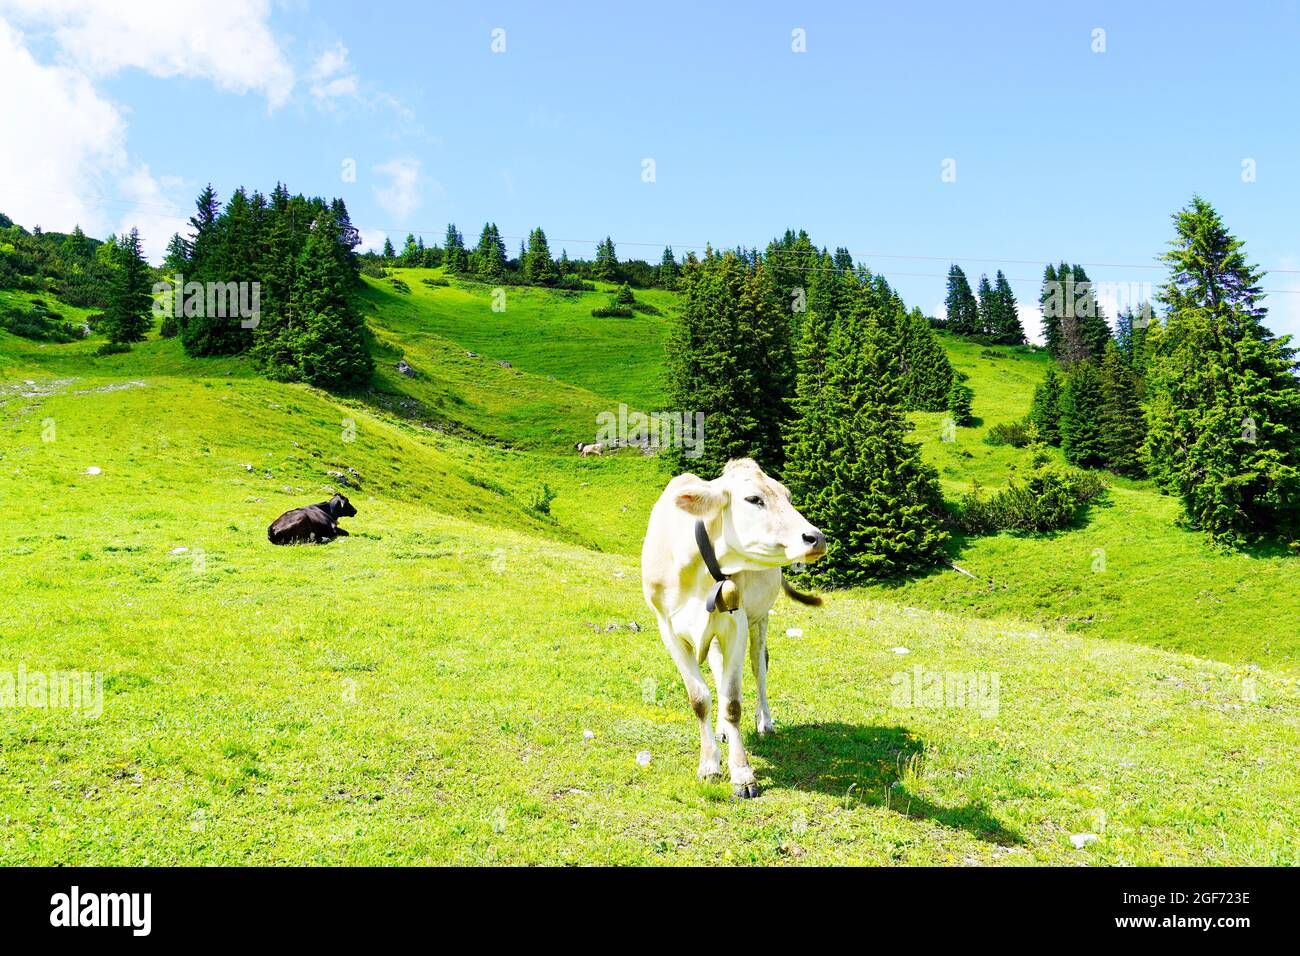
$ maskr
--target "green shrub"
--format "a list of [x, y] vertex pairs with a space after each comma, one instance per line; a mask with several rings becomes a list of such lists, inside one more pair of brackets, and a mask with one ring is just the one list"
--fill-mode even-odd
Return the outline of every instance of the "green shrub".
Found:
[[607, 307], [594, 309], [590, 312], [593, 317], [604, 318], [608, 317], [615, 318], [631, 318], [634, 314], [633, 308], [625, 306], [618, 306], [612, 305]]
[[1090, 504], [1105, 494], [1106, 486], [1096, 474], [1052, 463], [1042, 449], [1034, 452], [1029, 473], [1021, 482], [1013, 478], [1005, 488], [988, 497], [983, 495], [977, 481], [960, 502], [957, 521], [962, 530], [977, 534], [990, 534], [1002, 531], [1025, 532], [1044, 532], [1062, 529], [1072, 524]]
[[972, 410], [973, 390], [955, 379], [948, 395], [948, 409], [955, 423], [959, 426], [968, 426], [974, 423], [974, 419]]
[[106, 342], [99, 347], [94, 354], [97, 356], [106, 356], [126, 353], [131, 351], [130, 345], [126, 343], [116, 342]]
[[544, 482], [527, 504], [525, 510], [540, 518], [549, 518], [551, 504], [558, 494]]
[[988, 445], [1008, 445], [1018, 448], [1027, 447], [1038, 440], [1037, 426], [1026, 417], [1015, 421], [999, 423], [990, 428], [984, 440]]
[[80, 330], [64, 320], [60, 314], [51, 310], [42, 300], [33, 300], [27, 309], [10, 308], [0, 313], [0, 327], [18, 336], [34, 340], [61, 343], [73, 342], [81, 337]]
[[161, 324], [159, 332], [160, 337], [165, 338], [175, 337], [178, 333], [178, 326], [175, 317], [169, 313]]
[[426, 277], [421, 280], [426, 286], [433, 287], [448, 287], [450, 284], [447, 279], [440, 277]]
[[399, 278], [391, 278], [390, 282], [393, 288], [400, 293], [405, 294], [410, 294], [410, 289], [406, 282]]
[[385, 278], [388, 274], [386, 269], [378, 262], [373, 260], [366, 260], [361, 263], [360, 272], [364, 275], [379, 279]]

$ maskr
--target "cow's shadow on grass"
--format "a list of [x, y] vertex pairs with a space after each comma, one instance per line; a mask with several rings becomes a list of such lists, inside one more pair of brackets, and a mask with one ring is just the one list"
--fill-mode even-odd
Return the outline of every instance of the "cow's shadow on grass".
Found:
[[1005, 845], [1023, 843], [1021, 835], [975, 804], [958, 807], [945, 807], [908, 792], [905, 777], [923, 769], [924, 743], [903, 727], [861, 726], [830, 722], [779, 727], [774, 735], [754, 739], [751, 750], [768, 761], [767, 771], [775, 787], [824, 793], [855, 805], [882, 806], [916, 820], [931, 820], [948, 827], [964, 829], [984, 841]]

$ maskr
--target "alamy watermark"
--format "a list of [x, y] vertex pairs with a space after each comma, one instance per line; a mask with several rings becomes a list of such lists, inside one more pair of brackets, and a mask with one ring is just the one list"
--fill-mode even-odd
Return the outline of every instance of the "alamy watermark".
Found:
[[890, 681], [892, 687], [891, 702], [893, 707], [938, 709], [949, 708], [974, 710], [982, 717], [988, 719], [997, 717], [999, 712], [1000, 676], [998, 672], [970, 671], [940, 671], [926, 670], [919, 663], [910, 670], [894, 672]]
[[636, 446], [655, 450], [668, 447], [683, 448], [683, 457], [690, 459], [698, 458], [702, 454], [706, 415], [701, 412], [658, 411], [649, 413], [630, 411], [626, 404], [620, 404], [617, 412], [605, 411], [596, 416], [597, 433], [596, 442], [608, 448]]
[[256, 329], [260, 322], [260, 282], [185, 282], [183, 275], [178, 273], [174, 282], [164, 280], [153, 285], [154, 296], [153, 313], [157, 318], [176, 317], [240, 318], [240, 328]]
[[82, 712], [87, 718], [95, 719], [103, 714], [103, 672], [53, 671], [29, 671], [24, 663], [19, 663], [16, 672], [0, 671], [0, 709], [27, 707], [35, 709], [68, 709]]

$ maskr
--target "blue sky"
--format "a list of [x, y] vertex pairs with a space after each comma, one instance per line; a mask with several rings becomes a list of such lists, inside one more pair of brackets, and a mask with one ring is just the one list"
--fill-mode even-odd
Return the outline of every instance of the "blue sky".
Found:
[[[344, 197], [369, 242], [414, 231], [438, 242], [451, 220], [472, 240], [488, 218], [514, 238], [541, 224], [555, 248], [590, 257], [594, 240], [612, 234], [621, 256], [657, 259], [663, 247], [760, 245], [789, 226], [807, 228], [818, 244], [846, 247], [927, 312], [940, 304], [949, 260], [973, 275], [1003, 267], [1023, 303], [1035, 300], [1043, 262], [1062, 258], [1089, 264], [1093, 280], [1127, 284], [1160, 281], [1153, 261], [1171, 235], [1169, 216], [1198, 190], [1216, 205], [1259, 264], [1275, 269], [1265, 287], [1300, 290], [1299, 14], [1296, 4], [999, 4], [989, 13], [965, 4], [716, 4], [385, 4], [265, 2], [92, 4], [87, 0], [0, 0], [0, 53], [22, 101], [1, 106], [0, 209], [27, 225], [69, 229], [74, 220], [98, 234], [137, 222], [155, 254], [209, 179], [224, 196], [239, 184], [268, 189], [280, 178], [296, 191]], [[1274, 328], [1300, 333], [1300, 292], [1270, 296]], [[806, 53], [791, 50], [795, 29], [804, 30]], [[955, 182], [942, 181], [943, 161], [955, 160]], [[494, 29], [504, 30], [505, 52], [492, 52]], [[1242, 181], [1245, 161], [1254, 161], [1254, 182]], [[654, 182], [643, 181], [646, 159], [654, 161]]]

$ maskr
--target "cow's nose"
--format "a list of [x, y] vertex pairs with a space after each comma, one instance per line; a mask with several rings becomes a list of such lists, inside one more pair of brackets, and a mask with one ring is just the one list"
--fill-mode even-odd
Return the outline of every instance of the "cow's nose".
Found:
[[803, 533], [802, 538], [804, 542], [814, 549], [825, 549], [826, 541], [824, 534], [820, 530], [814, 529], [813, 531]]

